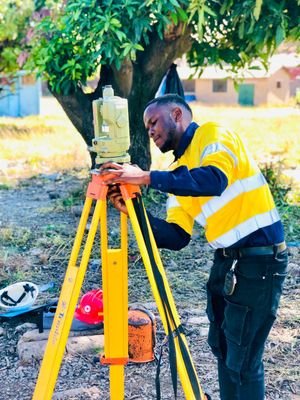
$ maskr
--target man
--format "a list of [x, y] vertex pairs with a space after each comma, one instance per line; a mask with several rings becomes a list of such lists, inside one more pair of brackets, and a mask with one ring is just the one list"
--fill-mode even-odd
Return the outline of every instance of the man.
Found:
[[[239, 137], [214, 123], [207, 123], [201, 126], [192, 121], [192, 112], [188, 104], [178, 95], [164, 95], [153, 100], [145, 107], [144, 122], [150, 136], [162, 152], [174, 150], [175, 160], [172, 171], [144, 171], [134, 165], [107, 163], [101, 167], [101, 173], [104, 177], [113, 170], [114, 176], [108, 175], [107, 184], [124, 183], [147, 185], [170, 194], [167, 204], [167, 221], [148, 215], [158, 247], [180, 249], [188, 244], [195, 220], [203, 226], [208, 243], [215, 249], [214, 260], [207, 286], [207, 312], [210, 323], [208, 342], [217, 358], [221, 400], [264, 400], [264, 371], [262, 359], [265, 342], [275, 319], [287, 266], [287, 253], [282, 225], [267, 183]], [[119, 194], [111, 190], [110, 199], [116, 207], [126, 212]]]

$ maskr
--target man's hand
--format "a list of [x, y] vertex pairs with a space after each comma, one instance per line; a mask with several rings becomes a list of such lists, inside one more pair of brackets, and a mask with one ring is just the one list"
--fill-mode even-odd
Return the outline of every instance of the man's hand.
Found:
[[[136, 165], [126, 164], [126, 163], [122, 165], [114, 162], [106, 162], [99, 169], [101, 177], [102, 175], [106, 184], [125, 183], [140, 185], [146, 185], [150, 184], [150, 171], [144, 171]], [[104, 178], [107, 174], [107, 180]]]
[[127, 206], [126, 208], [125, 202], [120, 191], [120, 187], [117, 185], [110, 185], [108, 188], [107, 196], [113, 206], [118, 210], [128, 215]]

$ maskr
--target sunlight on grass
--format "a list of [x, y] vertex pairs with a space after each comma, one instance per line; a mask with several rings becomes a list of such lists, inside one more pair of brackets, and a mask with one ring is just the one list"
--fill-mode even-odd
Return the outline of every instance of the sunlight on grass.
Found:
[[84, 142], [80, 135], [68, 120], [65, 115], [59, 116], [34, 116], [23, 118], [0, 118], [0, 183], [14, 182], [20, 178], [27, 178], [34, 175], [42, 173], [52, 173], [63, 170], [89, 167], [90, 163], [89, 155]]
[[[90, 158], [85, 143], [55, 99], [50, 97], [42, 99], [41, 115], [22, 118], [10, 118], [0, 117], [0, 184], [4, 184], [41, 173], [49, 173], [76, 168], [90, 168]], [[210, 107], [192, 102], [191, 106], [194, 114], [194, 120], [200, 124], [210, 121], [215, 121], [232, 129], [242, 136], [257, 161], [262, 162], [280, 159], [292, 174], [300, 168], [300, 110], [292, 107], [279, 108], [255, 107]], [[152, 169], [165, 169], [173, 160], [172, 152], [163, 155], [152, 143], [151, 147], [152, 157]]]

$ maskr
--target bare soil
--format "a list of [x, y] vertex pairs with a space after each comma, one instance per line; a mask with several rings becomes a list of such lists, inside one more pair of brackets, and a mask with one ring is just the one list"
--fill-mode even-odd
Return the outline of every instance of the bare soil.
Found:
[[[40, 285], [53, 281], [56, 286], [52, 291], [41, 293], [38, 298], [39, 305], [58, 297], [66, 270], [84, 199], [88, 177], [86, 173], [75, 171], [67, 174], [40, 175], [29, 180], [24, 180], [15, 187], [0, 191], [1, 206], [0, 215], [0, 288], [17, 281], [28, 280]], [[172, 291], [202, 386], [211, 396], [213, 400], [219, 400], [216, 363], [206, 342], [207, 326], [205, 322], [205, 309], [206, 299], [205, 286], [212, 261], [213, 252], [205, 242], [201, 231], [195, 230], [192, 240], [188, 247], [179, 252], [163, 250], [161, 254]], [[299, 343], [299, 303], [300, 297], [299, 282], [300, 248], [290, 247], [290, 265], [278, 317], [267, 343], [265, 357], [267, 400], [300, 400], [299, 363], [300, 358]], [[16, 347], [20, 337], [29, 327], [23, 322], [35, 322], [30, 316], [1, 322], [0, 333], [0, 365], [1, 399], [6, 400], [31, 400], [40, 364], [34, 357], [29, 364], [19, 359]], [[66, 354], [62, 363], [55, 390], [57, 399], [109, 399], [109, 368], [99, 364], [97, 354], [82, 355], [79, 350], [77, 355]], [[139, 303], [153, 309], [157, 319], [157, 341], [156, 348], [157, 354], [164, 339], [164, 334], [148, 281], [132, 231], [129, 228], [129, 303]], [[156, 399], [155, 383], [156, 362], [141, 364], [129, 364], [126, 368], [125, 391], [127, 399]], [[81, 293], [101, 286], [101, 260], [97, 236]], [[167, 348], [164, 348], [161, 375], [162, 399], [174, 399], [168, 362]], [[152, 192], [145, 195], [144, 201], [147, 209], [156, 215], [164, 215], [164, 196]], [[109, 220], [110, 244], [114, 245], [119, 241], [119, 215], [109, 207]], [[184, 399], [179, 382], [178, 399]]]

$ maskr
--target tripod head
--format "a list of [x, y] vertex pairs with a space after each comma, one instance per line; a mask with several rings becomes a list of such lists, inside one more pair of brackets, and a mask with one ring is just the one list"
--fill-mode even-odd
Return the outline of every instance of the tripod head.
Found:
[[128, 106], [127, 99], [116, 96], [114, 96], [114, 91], [111, 85], [106, 85], [103, 89], [103, 97], [93, 101], [93, 110], [94, 132], [95, 137], [92, 141], [92, 146], [89, 150], [97, 153], [96, 164], [102, 164], [107, 161], [114, 161], [119, 163], [130, 162], [130, 157], [127, 152], [130, 145]]

